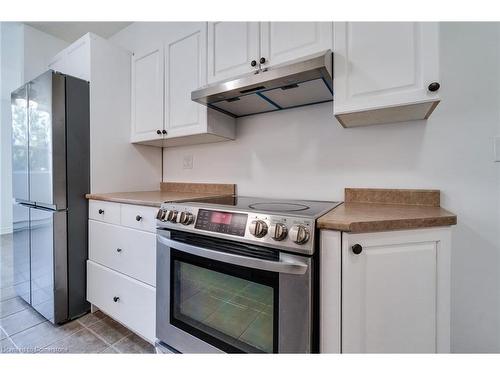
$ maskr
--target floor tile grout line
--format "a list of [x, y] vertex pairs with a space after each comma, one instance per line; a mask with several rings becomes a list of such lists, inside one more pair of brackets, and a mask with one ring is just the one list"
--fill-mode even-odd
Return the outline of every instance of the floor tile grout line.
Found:
[[[86, 328], [82, 324], [78, 324], [80, 325], [80, 328], [75, 331], [53, 341], [47, 344], [44, 345], [46, 346], [41, 347], [41, 351], [51, 345], [55, 344], [55, 343], [68, 338], [68, 337], [72, 336], [77, 333], [81, 331]], [[49, 321], [47, 320], [43, 322], [32, 327], [31, 328], [47, 322], [51, 324], [53, 324]], [[26, 331], [24, 330], [25, 331], [20, 331], [22, 332]], [[77, 323], [79, 323], [78, 320]]]
[[3, 319], [7, 318], [11, 316], [24, 311], [27, 310], [27, 307], [20, 310], [16, 311], [12, 313], [8, 314], [4, 316], [0, 316], [0, 320]]
[[[94, 330], [89, 327], [86, 327], [86, 329], [90, 331], [92, 333], [102, 341], [109, 346], [111, 346], [115, 344], [111, 344], [100, 335], [94, 331]], [[121, 340], [126, 337], [120, 338], [117, 342]], [[100, 322], [96, 322], [95, 324], [99, 323]]]
[[123, 353], [114, 345], [116, 345], [127, 338], [133, 335], [134, 333], [130, 331], [130, 333], [125, 336], [124, 337], [120, 339], [116, 342], [114, 344], [110, 345], [112, 347], [120, 353]]
[[[8, 334], [8, 332], [4, 330], [6, 334], [7, 332], [8, 337], [11, 337], [21, 333], [32, 328], [41, 324], [45, 323], [48, 320], [44, 320], [22, 330], [14, 333], [12, 334]], [[13, 313], [12, 315], [14, 315]]]
[[59, 339], [51, 343], [46, 345], [42, 348], [41, 348], [42, 350], [45, 349], [50, 346], [57, 343], [57, 342], [65, 340], [71, 337], [79, 332], [80, 332], [86, 329], [86, 327], [82, 326], [81, 329], [79, 329], [72, 333], [67, 335], [66, 336]]
[[[84, 330], [86, 330], [90, 332], [96, 336], [99, 339], [104, 342], [107, 346], [105, 350], [112, 345], [109, 344], [102, 338], [93, 331], [88, 328], [89, 327], [85, 325], [77, 319], [75, 321], [79, 324], [81, 328], [70, 334], [51, 343], [44, 346], [42, 349], [45, 349], [50, 346], [59, 342], [70, 338], [71, 337]], [[92, 324], [96, 324], [103, 319], [100, 319], [96, 322]]]
[[0, 330], [3, 331], [6, 336], [4, 339], [8, 339], [15, 348], [18, 352], [19, 351], [19, 347], [16, 344], [7, 333], [3, 328], [3, 327], [0, 326]]

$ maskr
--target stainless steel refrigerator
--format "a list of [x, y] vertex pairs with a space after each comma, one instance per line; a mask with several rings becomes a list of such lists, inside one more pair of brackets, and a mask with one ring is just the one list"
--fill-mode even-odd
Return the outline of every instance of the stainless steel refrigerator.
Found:
[[13, 201], [13, 218], [14, 282], [17, 294], [30, 304], [41, 314], [50, 321], [58, 324], [77, 317], [89, 310], [89, 305], [86, 299], [87, 221], [88, 213], [85, 194], [89, 192], [90, 182], [89, 87], [88, 82], [52, 71], [48, 71], [13, 92], [11, 96], [12, 119]]

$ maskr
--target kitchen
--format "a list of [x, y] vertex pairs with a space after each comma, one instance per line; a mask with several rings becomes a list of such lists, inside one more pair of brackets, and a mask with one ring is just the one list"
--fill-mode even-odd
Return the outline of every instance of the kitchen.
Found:
[[[199, 353], [210, 351], [252, 351], [247, 347], [205, 338], [209, 330], [186, 333], [186, 321], [172, 324], [172, 316], [163, 316], [174, 304], [168, 271], [175, 270], [173, 258], [167, 262], [159, 256], [181, 240], [179, 233], [203, 233], [213, 245], [234, 237], [220, 230], [239, 231], [230, 225], [244, 213], [242, 244], [263, 247], [282, 261], [306, 246], [320, 273], [311, 277], [311, 318], [300, 320], [311, 333], [304, 348], [296, 338], [289, 350], [279, 332], [299, 332], [297, 318], [286, 319], [286, 313], [298, 309], [282, 305], [287, 283], [268, 281], [276, 299], [263, 303], [274, 311], [272, 338], [259, 351], [340, 353], [385, 352], [498, 352], [491, 326], [496, 326], [495, 272], [498, 219], [497, 174], [492, 147], [498, 131], [495, 118], [498, 95], [490, 81], [498, 78], [496, 42], [498, 24], [436, 23], [373, 23], [313, 22], [306, 23], [240, 22], [152, 22], [128, 24], [106, 39], [96, 33], [83, 35], [43, 59], [49, 69], [90, 81], [90, 132], [88, 208], [88, 260], [86, 270], [86, 300], [92, 304], [92, 312], [119, 323], [135, 335], [121, 333], [120, 340], [137, 336], [161, 350]], [[333, 101], [286, 109], [284, 105], [235, 119], [226, 112], [247, 110], [241, 103], [247, 96], [225, 102], [224, 113], [190, 100], [205, 84], [232, 83], [241, 75], [265, 85], [266, 76], [301, 59], [312, 61], [327, 50], [333, 51]], [[253, 209], [249, 206], [282, 201], [311, 208], [311, 201], [333, 202], [306, 216], [288, 212], [289, 207]], [[140, 301], [121, 311], [128, 299], [112, 290], [116, 280], [124, 280], [120, 293], [137, 288]], [[199, 202], [199, 198], [233, 196], [233, 202]], [[30, 32], [44, 32], [31, 25], [22, 25], [26, 44]], [[292, 88], [284, 87], [284, 100], [297, 101]], [[204, 210], [210, 213], [206, 229], [200, 228]], [[277, 103], [275, 97], [249, 106]], [[17, 332], [4, 338], [19, 349], [14, 338]], [[470, 258], [471, 246], [484, 257]], [[480, 312], [471, 307], [486, 303], [489, 307]], [[129, 261], [112, 260], [130, 252]], [[462, 52], [465, 42], [471, 50], [464, 57]], [[375, 257], [378, 251], [395, 256]], [[37, 75], [17, 83], [14, 90]], [[265, 91], [253, 97], [270, 97]], [[100, 351], [116, 349], [113, 343]], [[235, 278], [234, 269], [224, 278]], [[247, 203], [244, 197], [259, 197]], [[96, 331], [81, 324], [82, 330]]]

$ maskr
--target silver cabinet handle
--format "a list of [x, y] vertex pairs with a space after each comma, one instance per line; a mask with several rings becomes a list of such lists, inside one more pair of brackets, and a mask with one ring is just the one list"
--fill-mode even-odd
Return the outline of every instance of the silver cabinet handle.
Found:
[[200, 247], [187, 244], [169, 239], [159, 235], [157, 235], [157, 240], [162, 244], [170, 248], [172, 248], [191, 254], [227, 263], [238, 265], [250, 268], [288, 274], [303, 274], [308, 270], [308, 265], [294, 260], [287, 260], [273, 261], [248, 257], [212, 250], [207, 249]]

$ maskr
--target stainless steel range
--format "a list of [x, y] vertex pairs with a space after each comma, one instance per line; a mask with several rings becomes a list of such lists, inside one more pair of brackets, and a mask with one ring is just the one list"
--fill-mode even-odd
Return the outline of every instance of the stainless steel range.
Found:
[[339, 204], [335, 202], [274, 200], [249, 197], [227, 196], [180, 203], [164, 203], [157, 215], [157, 310], [156, 332], [159, 343], [181, 352], [190, 353], [228, 352], [305, 353], [317, 351], [317, 337], [316, 330], [317, 298], [314, 286], [318, 281], [316, 219]]

